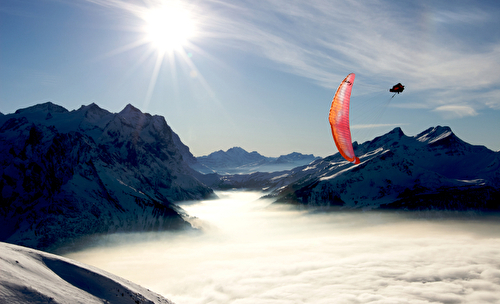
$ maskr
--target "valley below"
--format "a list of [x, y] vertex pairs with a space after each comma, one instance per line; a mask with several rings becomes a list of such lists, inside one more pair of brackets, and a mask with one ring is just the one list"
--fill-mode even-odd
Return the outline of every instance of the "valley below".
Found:
[[498, 303], [500, 299], [500, 217], [493, 213], [435, 211], [415, 212], [340, 210], [333, 212], [308, 207], [274, 204], [270, 200], [260, 199], [264, 193], [257, 191], [217, 191], [218, 200], [184, 202], [180, 205], [190, 216], [189, 222], [199, 230], [111, 234], [94, 238], [93, 245], [85, 249], [64, 254], [69, 258], [100, 268], [155, 291], [176, 303], [340, 303]]

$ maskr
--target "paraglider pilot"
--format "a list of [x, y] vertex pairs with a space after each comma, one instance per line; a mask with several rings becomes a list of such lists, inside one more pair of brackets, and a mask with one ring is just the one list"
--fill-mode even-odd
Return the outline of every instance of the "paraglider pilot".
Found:
[[399, 83], [395, 85], [389, 90], [391, 92], [398, 93], [398, 94], [402, 92], [403, 92], [404, 88], [404, 86], [400, 83]]

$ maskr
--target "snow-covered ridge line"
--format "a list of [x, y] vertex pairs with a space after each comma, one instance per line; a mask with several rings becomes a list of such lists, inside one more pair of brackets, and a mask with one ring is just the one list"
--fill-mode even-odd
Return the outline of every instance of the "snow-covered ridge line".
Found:
[[95, 303], [154, 304], [174, 304], [171, 301], [156, 293], [129, 281], [91, 266], [66, 258], [32, 249], [0, 242], [0, 303], [21, 303], [80, 303], [91, 304]]

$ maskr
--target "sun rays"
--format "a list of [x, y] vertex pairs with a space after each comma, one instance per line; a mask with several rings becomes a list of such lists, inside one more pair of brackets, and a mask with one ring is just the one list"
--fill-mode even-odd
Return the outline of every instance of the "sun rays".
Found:
[[174, 82], [178, 81], [180, 68], [186, 70], [191, 79], [195, 79], [213, 96], [212, 91], [191, 59], [194, 51], [198, 56], [203, 51], [195, 45], [196, 40], [202, 38], [199, 29], [202, 22], [200, 12], [201, 8], [186, 0], [159, 0], [145, 1], [141, 3], [116, 0], [87, 0], [102, 6], [117, 9], [132, 17], [131, 22], [124, 29], [136, 36], [135, 40], [126, 43], [107, 53], [102, 57], [108, 57], [132, 51], [144, 52], [137, 59], [136, 64], [130, 69], [135, 70], [139, 67], [145, 65], [149, 67], [151, 74], [147, 75], [149, 82], [144, 97], [143, 106], [147, 107], [152, 99], [159, 80], [163, 73], [170, 73]]
[[176, 79], [176, 59], [180, 59], [189, 69], [194, 66], [185, 48], [192, 47], [191, 39], [194, 39], [196, 35], [196, 21], [194, 17], [193, 7], [189, 7], [187, 4], [177, 0], [170, 1], [162, 1], [151, 6], [140, 10], [138, 16], [142, 19], [144, 24], [142, 28], [143, 36], [143, 43], [147, 44], [149, 51], [156, 54], [156, 58], [145, 98], [145, 106], [147, 107], [151, 99], [156, 86], [162, 65], [166, 62], [170, 65], [169, 69], [175, 81]]

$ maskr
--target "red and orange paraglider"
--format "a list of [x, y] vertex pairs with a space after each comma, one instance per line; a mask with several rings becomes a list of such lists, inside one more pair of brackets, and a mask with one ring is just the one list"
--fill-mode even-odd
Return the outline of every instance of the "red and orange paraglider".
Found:
[[359, 164], [360, 162], [359, 158], [355, 156], [352, 144], [349, 120], [349, 115], [350, 99], [353, 83], [355, 78], [355, 74], [351, 73], [343, 80], [337, 90], [333, 99], [329, 114], [329, 120], [331, 127], [333, 137], [336, 145], [341, 155], [347, 160], [355, 164]]

